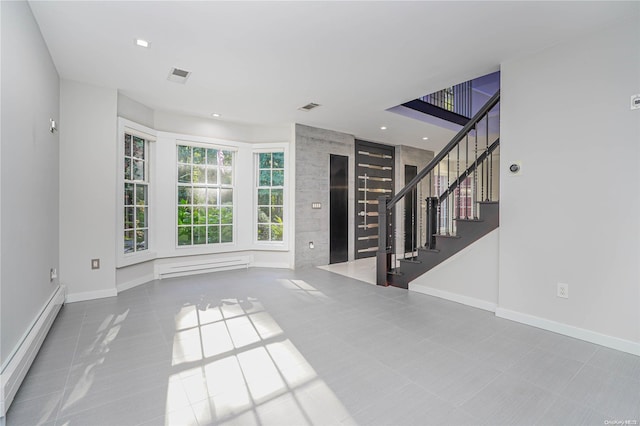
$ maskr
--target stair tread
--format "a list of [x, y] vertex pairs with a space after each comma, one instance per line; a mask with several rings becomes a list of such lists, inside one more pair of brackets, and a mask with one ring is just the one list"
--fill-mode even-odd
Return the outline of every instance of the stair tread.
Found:
[[458, 239], [460, 238], [460, 236], [454, 235], [435, 234], [435, 237], [447, 238]]
[[459, 222], [484, 222], [484, 220], [482, 219], [465, 219], [462, 218], [458, 219], [454, 219], [454, 221]]
[[421, 264], [422, 262], [423, 261], [412, 259], [399, 259], [400, 262], [413, 263], [417, 264]]
[[434, 253], [438, 253], [441, 251], [438, 249], [434, 249], [422, 248], [418, 248], [418, 250], [428, 252]]
[[478, 201], [479, 204], [499, 204], [499, 201]]

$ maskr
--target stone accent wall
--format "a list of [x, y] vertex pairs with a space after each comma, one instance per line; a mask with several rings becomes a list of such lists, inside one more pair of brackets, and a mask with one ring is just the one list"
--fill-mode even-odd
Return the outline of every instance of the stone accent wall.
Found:
[[[355, 212], [355, 139], [353, 135], [296, 124], [295, 135], [295, 269], [301, 268], [327, 265], [330, 259], [329, 244], [329, 163], [331, 154], [347, 156], [349, 160], [349, 196], [348, 219], [349, 227], [348, 246], [349, 260], [354, 260]], [[404, 164], [417, 166], [419, 171], [434, 157], [434, 152], [406, 146], [396, 146], [396, 162], [395, 167], [396, 193], [404, 186]], [[403, 244], [403, 212], [404, 204], [400, 202], [397, 218], [397, 244]], [[312, 202], [322, 202], [322, 209], [312, 209]], [[314, 249], [309, 248], [309, 242], [314, 242]], [[423, 201], [417, 207], [421, 208]]]
[[[296, 160], [295, 177], [295, 267], [300, 268], [325, 265], [329, 263], [329, 163], [331, 154], [349, 156], [349, 260], [353, 260], [354, 242], [354, 189], [355, 185], [354, 174], [354, 136], [338, 132], [311, 127], [297, 124], [295, 130], [295, 156]], [[322, 202], [322, 209], [312, 209], [312, 202]], [[312, 240], [314, 248], [310, 249], [309, 244]]]

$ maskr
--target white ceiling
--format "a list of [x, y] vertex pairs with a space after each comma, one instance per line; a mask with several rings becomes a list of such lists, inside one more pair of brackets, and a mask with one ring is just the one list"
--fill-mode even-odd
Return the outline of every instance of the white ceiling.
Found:
[[[214, 112], [222, 114], [221, 120], [245, 123], [276, 125], [294, 122], [351, 133], [360, 138], [392, 144], [405, 144], [439, 150], [454, 133], [386, 111], [391, 107], [442, 88], [498, 70], [501, 63], [605, 27], [638, 11], [639, 2], [401, 2], [397, 1], [377, 2], [255, 2], [113, 1], [99, 2], [29, 1], [61, 77], [112, 88], [152, 108], [208, 118]], [[173, 66], [193, 72], [185, 86], [166, 79]], [[310, 101], [323, 105], [309, 113], [297, 110]], [[150, 50], [134, 46], [134, 37], [151, 41]]]

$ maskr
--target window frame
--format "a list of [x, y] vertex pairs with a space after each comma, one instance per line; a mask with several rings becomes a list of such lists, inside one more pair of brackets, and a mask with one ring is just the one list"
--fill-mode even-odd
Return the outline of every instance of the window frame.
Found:
[[[145, 251], [149, 250], [149, 233], [150, 229], [149, 216], [149, 186], [150, 182], [149, 175], [150, 170], [149, 163], [149, 143], [147, 139], [140, 137], [129, 132], [125, 131], [124, 135], [125, 151], [123, 158], [125, 161], [125, 173], [127, 169], [127, 160], [129, 160], [130, 176], [123, 176], [124, 190], [124, 207], [123, 212], [125, 217], [123, 230], [125, 234], [128, 232], [133, 232], [133, 240], [131, 246], [131, 251], [126, 251], [126, 247], [123, 243], [124, 255], [126, 256], [130, 254], [140, 254]], [[138, 248], [137, 235], [139, 231], [146, 231], [146, 247], [143, 249]], [[141, 157], [136, 156], [134, 145], [137, 139], [143, 141], [143, 151]], [[142, 179], [138, 179], [134, 176], [135, 168], [135, 163], [142, 161]], [[138, 222], [139, 216], [139, 210], [142, 206], [144, 210], [144, 226], [139, 226]], [[127, 208], [133, 208], [131, 219], [132, 227], [127, 227]], [[139, 204], [138, 191], [139, 188], [144, 188], [144, 204]], [[131, 185], [132, 196], [128, 203], [126, 202], [127, 196], [127, 185]], [[127, 154], [127, 136], [129, 136], [131, 145], [129, 154]], [[124, 239], [126, 244], [127, 239], [125, 235]]]
[[[238, 234], [237, 229], [237, 186], [238, 188], [237, 177], [238, 147], [216, 143], [199, 142], [183, 138], [176, 138], [174, 148], [175, 159], [174, 164], [174, 213], [173, 218], [174, 238], [174, 249], [178, 251], [185, 251], [209, 253], [216, 252], [219, 247], [229, 248], [237, 245]], [[179, 167], [178, 146], [188, 146], [192, 148], [215, 149], [215, 150], [231, 152], [232, 156], [231, 174], [232, 178], [232, 183], [229, 187], [217, 183], [216, 189], [232, 189], [232, 203], [231, 203], [233, 219], [231, 224], [232, 230], [232, 242], [224, 242], [197, 244], [193, 244], [193, 233], [192, 236], [192, 243], [188, 245], [179, 245], [179, 227], [178, 220], [179, 216], [178, 212], [179, 208], [179, 187], [181, 186], [179, 180]], [[191, 182], [189, 186], [193, 187], [198, 185]], [[218, 169], [218, 179], [221, 173]], [[205, 182], [202, 186], [208, 187]], [[190, 225], [193, 230], [194, 224]], [[188, 164], [194, 165], [194, 162]]]
[[[284, 248], [288, 247], [289, 230], [291, 217], [289, 209], [289, 184], [291, 171], [289, 165], [289, 151], [286, 146], [278, 144], [270, 145], [267, 147], [252, 150], [253, 160], [253, 199], [252, 232], [253, 244], [262, 247], [271, 247]], [[260, 188], [265, 188], [259, 185], [259, 175], [260, 169], [259, 158], [260, 154], [269, 153], [281, 153], [284, 155], [283, 168], [284, 174], [283, 185], [282, 224], [283, 228], [282, 235], [282, 240], [278, 241], [269, 240], [267, 241], [258, 239], [258, 211], [259, 207], [258, 193]], [[272, 186], [266, 188], [274, 188]]]
[[[117, 166], [116, 193], [116, 225], [117, 229], [116, 248], [116, 268], [123, 267], [155, 259], [157, 255], [155, 251], [156, 245], [155, 214], [154, 210], [155, 206], [154, 186], [155, 178], [155, 143], [157, 139], [157, 131], [118, 116]], [[147, 249], [140, 251], [135, 250], [129, 253], [124, 253], [124, 235], [125, 229], [124, 212], [125, 206], [124, 202], [125, 190], [124, 168], [125, 150], [125, 133], [145, 140], [145, 182], [147, 186]]]

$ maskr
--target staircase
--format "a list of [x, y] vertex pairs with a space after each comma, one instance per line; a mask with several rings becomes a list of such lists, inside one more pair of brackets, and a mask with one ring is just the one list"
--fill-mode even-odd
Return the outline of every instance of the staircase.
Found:
[[[410, 282], [492, 231], [499, 226], [498, 176], [499, 162], [499, 108], [500, 92], [498, 91], [427, 166], [404, 188], [393, 198], [380, 197], [378, 201], [379, 237], [379, 248], [377, 254], [377, 284], [408, 288]], [[418, 237], [415, 242], [404, 244], [396, 234], [395, 218], [400, 216], [405, 203], [398, 203], [410, 193], [414, 193], [414, 199], [424, 200], [411, 220], [412, 229]], [[407, 251], [406, 245], [412, 247]]]
[[402, 288], [408, 288], [409, 282], [428, 271], [498, 227], [499, 223], [499, 202], [479, 202], [479, 219], [455, 219], [457, 226], [456, 235], [449, 235], [435, 234], [435, 248], [418, 247], [416, 256], [406, 259], [397, 259], [398, 267], [389, 273], [387, 284]]

